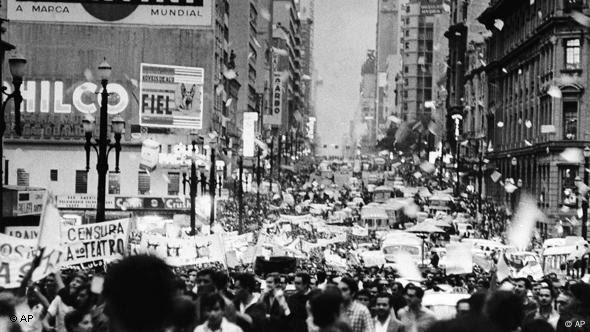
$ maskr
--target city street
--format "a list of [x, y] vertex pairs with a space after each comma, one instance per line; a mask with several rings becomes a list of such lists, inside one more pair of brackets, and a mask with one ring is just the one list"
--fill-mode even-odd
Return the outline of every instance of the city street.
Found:
[[0, 332], [541, 332], [590, 331], [590, 244], [588, 240], [590, 181], [590, 115], [586, 85], [590, 83], [585, 63], [590, 64], [590, 3], [580, 0], [96, 0], [2, 0], [0, 16], [2, 98], [0, 144]]

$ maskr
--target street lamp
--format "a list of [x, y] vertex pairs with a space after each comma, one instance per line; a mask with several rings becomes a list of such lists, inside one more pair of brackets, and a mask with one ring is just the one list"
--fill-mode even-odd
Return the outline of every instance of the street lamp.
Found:
[[[582, 203], [582, 222], [581, 235], [583, 239], [587, 239], [587, 233], [588, 211], [589, 205], [588, 201], [588, 197], [585, 193]], [[589, 173], [588, 169], [590, 166], [590, 147], [586, 146], [583, 151], [585, 163], [584, 164], [584, 184], [587, 185], [589, 184]]]
[[186, 184], [188, 184], [190, 188], [190, 193], [189, 191], [190, 199], [190, 204], [191, 208], [190, 215], [190, 231], [189, 235], [193, 236], [196, 235], [196, 208], [195, 204], [197, 192], [197, 186], [198, 182], [197, 173], [197, 167], [195, 159], [196, 157], [196, 148], [197, 142], [193, 140], [192, 145], [191, 168], [190, 179], [187, 179], [186, 173], [183, 173], [183, 181], [182, 179], [183, 187], [183, 194], [186, 190]]
[[3, 164], [2, 160], [3, 154], [3, 136], [6, 129], [5, 114], [5, 110], [8, 103], [13, 98], [14, 106], [15, 120], [14, 118], [15, 131], [19, 136], [21, 135], [20, 114], [20, 109], [23, 99], [21, 94], [20, 87], [22, 84], [27, 62], [23, 55], [15, 54], [8, 60], [14, 88], [12, 93], [8, 94], [2, 90], [2, 93], [6, 94], [7, 96], [6, 100], [2, 103], [0, 119], [0, 219], [2, 219], [3, 211], [3, 201], [2, 196], [4, 180], [3, 179]]
[[[512, 157], [511, 162], [511, 176], [513, 180], [513, 184], [517, 186], [516, 173], [516, 167], [518, 162], [516, 157]], [[516, 190], [518, 190], [518, 186], [510, 195], [511, 195], [511, 211], [514, 216], [514, 211], [516, 204]]]
[[115, 116], [111, 121], [111, 128], [114, 135], [115, 142], [112, 144], [107, 132], [108, 110], [108, 101], [109, 93], [107, 89], [108, 82], [113, 68], [105, 60], [98, 66], [98, 74], [101, 81], [102, 90], [101, 95], [99, 133], [99, 137], [93, 141], [93, 134], [95, 126], [95, 120], [93, 116], [88, 115], [82, 120], [86, 141], [85, 145], [86, 157], [86, 171], [90, 171], [90, 149], [93, 148], [97, 154], [97, 171], [98, 175], [97, 204], [96, 222], [101, 222], [105, 221], [106, 176], [109, 168], [108, 161], [108, 155], [112, 149], [115, 149], [115, 172], [119, 174], [119, 160], [121, 148], [120, 142], [125, 123], [124, 119], [119, 116]]

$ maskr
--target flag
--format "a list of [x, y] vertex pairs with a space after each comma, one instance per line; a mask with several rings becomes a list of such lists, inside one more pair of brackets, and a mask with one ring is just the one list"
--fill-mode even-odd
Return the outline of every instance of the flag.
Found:
[[498, 261], [496, 274], [497, 278], [498, 281], [502, 281], [510, 276], [510, 270], [508, 265], [504, 256], [504, 254], [500, 254], [499, 256], [500, 256]]
[[46, 192], [44, 199], [44, 202], [40, 219], [40, 227], [38, 239], [38, 248], [59, 248], [60, 244], [60, 236], [61, 232], [60, 228], [61, 222], [61, 217], [55, 203], [55, 198], [51, 192]]

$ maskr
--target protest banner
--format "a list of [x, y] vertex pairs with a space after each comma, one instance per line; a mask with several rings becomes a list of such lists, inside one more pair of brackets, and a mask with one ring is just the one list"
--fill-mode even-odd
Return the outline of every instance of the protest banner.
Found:
[[9, 236], [10, 236], [23, 239], [37, 239], [39, 232], [39, 227], [37, 226], [7, 226], [4, 233]]
[[445, 266], [447, 275], [456, 274], [467, 274], [473, 272], [473, 260], [471, 250], [471, 245], [464, 243], [451, 243], [446, 246], [447, 253], [445, 257]]
[[[37, 239], [25, 239], [9, 236], [4, 234], [0, 234], [0, 287], [9, 289], [19, 287], [23, 277], [29, 270], [37, 251]], [[53, 249], [47, 249], [44, 253], [41, 259], [40, 264], [34, 272], [32, 276], [32, 281], [38, 281], [54, 271], [59, 265], [63, 255], [60, 251]]]
[[155, 234], [150, 234], [144, 233], [142, 235], [139, 252], [154, 254], [162, 258], [171, 266], [182, 266], [212, 262], [220, 262], [225, 264], [225, 248], [220, 234], [215, 234], [198, 236], [183, 238], [173, 238]]
[[129, 229], [129, 219], [121, 219], [113, 221], [104, 222], [86, 225], [62, 227], [61, 234], [61, 242], [63, 246], [64, 253], [63, 266], [68, 266], [102, 259], [111, 260], [121, 257], [127, 253], [127, 248]]

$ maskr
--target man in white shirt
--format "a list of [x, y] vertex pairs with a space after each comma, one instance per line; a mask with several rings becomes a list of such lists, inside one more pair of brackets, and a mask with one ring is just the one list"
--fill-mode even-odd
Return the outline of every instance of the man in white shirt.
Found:
[[399, 321], [395, 318], [392, 312], [391, 298], [389, 294], [385, 293], [377, 294], [375, 306], [376, 310], [375, 325], [375, 332], [404, 332], [404, 325]]
[[204, 323], [195, 328], [194, 332], [242, 332], [242, 329], [237, 325], [230, 322], [224, 317], [225, 307], [226, 303], [222, 296], [216, 293], [211, 293], [209, 294], [205, 294], [202, 299], [202, 304], [204, 311], [204, 313], [207, 319]]

